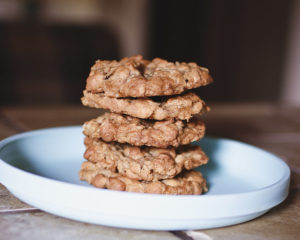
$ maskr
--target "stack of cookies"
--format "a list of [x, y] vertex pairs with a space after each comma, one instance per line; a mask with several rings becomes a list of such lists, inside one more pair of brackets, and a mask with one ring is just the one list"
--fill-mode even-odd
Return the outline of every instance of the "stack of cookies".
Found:
[[158, 58], [148, 61], [140, 55], [128, 58], [124, 58], [119, 61], [106, 61], [98, 60], [91, 69], [82, 100], [83, 105], [90, 107], [110, 110], [97, 118], [84, 123], [83, 128], [86, 150], [84, 154], [85, 161], [82, 165], [80, 172], [80, 179], [101, 188], [133, 192], [168, 194], [200, 194], [207, 191], [206, 182], [199, 171], [192, 169], [207, 163], [208, 158], [199, 146], [192, 145], [189, 143], [201, 139], [205, 132], [205, 126], [203, 122], [194, 116], [207, 112], [209, 108], [192, 89], [209, 84], [212, 80], [207, 69], [200, 67], [194, 63], [172, 63]]

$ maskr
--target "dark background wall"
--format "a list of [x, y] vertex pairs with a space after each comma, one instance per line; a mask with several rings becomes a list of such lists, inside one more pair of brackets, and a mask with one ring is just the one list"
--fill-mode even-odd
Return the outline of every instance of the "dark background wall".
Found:
[[279, 97], [281, 84], [283, 77], [283, 72], [290, 1], [241, 1], [237, 0], [221, 1], [214, 0], [208, 1], [185, 1], [183, 5], [183, 1], [162, 1], [156, 0], [154, 6], [155, 15], [152, 20], [152, 27], [154, 34], [153, 43], [151, 47], [151, 57], [160, 56], [173, 60], [188, 61], [194, 61], [209, 68], [215, 80], [214, 84], [202, 90], [211, 100], [220, 101], [234, 101], [238, 100], [247, 101], [276, 101]]
[[[280, 90], [283, 83], [283, 72], [289, 21], [289, 15], [292, 4], [291, 0], [268, 1], [232, 0], [225, 1], [183, 0], [178, 1], [164, 0], [147, 1], [147, 8], [143, 10], [145, 14], [147, 30], [147, 42], [146, 47], [143, 51], [148, 58], [159, 57], [165, 58], [171, 61], [192, 61], [209, 68], [215, 80], [212, 85], [198, 90], [201, 94], [211, 101], [277, 101], [280, 96]], [[43, 21], [40, 13], [41, 1], [22, 1], [22, 17], [8, 20], [4, 18], [0, 19], [0, 105], [17, 104], [64, 103], [78, 103], [81, 96], [90, 67], [96, 59], [118, 59], [124, 55], [118, 35], [105, 21], [93, 22], [83, 24], [77, 23]]]
[[85, 80], [88, 75], [91, 66], [97, 58], [110, 59], [115, 59], [120, 57], [117, 42], [111, 32], [104, 27], [100, 26], [92, 26], [45, 24], [34, 21], [30, 22], [2, 23], [0, 26], [1, 31], [0, 46], [0, 76], [1, 82], [0, 99], [2, 104], [15, 104], [26, 103], [30, 104], [47, 103], [79, 103], [80, 99], [81, 93], [85, 86]]

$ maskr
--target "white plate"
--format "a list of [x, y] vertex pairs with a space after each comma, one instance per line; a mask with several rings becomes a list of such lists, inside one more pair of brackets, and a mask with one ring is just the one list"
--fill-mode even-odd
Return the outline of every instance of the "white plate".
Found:
[[205, 138], [200, 143], [204, 150], [211, 158], [209, 164], [200, 168], [208, 182], [209, 192], [204, 195], [196, 196], [178, 196], [130, 193], [95, 188], [78, 180], [78, 173], [81, 164], [84, 160], [82, 156], [84, 151], [82, 131], [81, 127], [61, 127], [27, 132], [10, 137], [0, 142], [0, 181], [18, 198], [31, 205], [53, 214], [80, 221], [117, 227], [156, 230], [175, 230], [213, 228], [236, 224], [250, 220], [259, 216], [280, 203], [287, 197], [290, 175], [290, 171], [287, 165], [279, 158], [267, 152], [252, 146], [232, 140]]

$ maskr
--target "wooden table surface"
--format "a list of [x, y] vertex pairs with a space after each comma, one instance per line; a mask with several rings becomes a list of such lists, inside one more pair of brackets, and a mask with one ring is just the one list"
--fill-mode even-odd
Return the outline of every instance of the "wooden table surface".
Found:
[[[127, 230], [82, 223], [58, 217], [33, 208], [15, 198], [0, 183], [0, 240], [21, 239], [87, 239], [198, 239], [249, 239], [253, 240], [264, 239], [285, 239], [299, 239], [300, 233], [300, 108], [275, 104], [212, 104], [212, 111], [204, 116], [207, 127], [207, 135], [231, 138], [252, 144], [274, 153], [286, 161], [291, 168], [292, 176], [289, 196], [284, 202], [261, 217], [243, 224], [222, 228], [188, 232], [163, 232]], [[73, 125], [79, 125], [86, 121], [99, 115], [101, 111], [78, 106], [20, 106], [16, 107], [0, 107], [0, 139], [25, 131], [56, 126]]]

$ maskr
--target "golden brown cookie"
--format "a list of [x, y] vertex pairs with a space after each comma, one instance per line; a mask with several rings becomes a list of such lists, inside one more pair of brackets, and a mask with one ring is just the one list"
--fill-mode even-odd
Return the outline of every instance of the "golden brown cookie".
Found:
[[81, 180], [86, 181], [96, 187], [101, 188], [105, 188], [115, 190], [133, 192], [147, 193], [164, 194], [187, 195], [198, 195], [203, 193], [207, 191], [206, 181], [205, 181], [200, 172], [192, 170], [183, 172], [174, 178], [165, 180], [146, 182], [148, 181], [140, 181], [129, 178], [121, 175], [122, 174], [111, 172], [113, 171], [98, 168], [96, 164], [88, 161], [85, 161], [82, 165], [79, 175]]
[[98, 168], [107, 169], [113, 172], [117, 172], [132, 179], [150, 181], [172, 178], [180, 173], [183, 169], [190, 170], [199, 166], [207, 163], [208, 158], [199, 146], [191, 145], [187, 145], [176, 148], [171, 147], [166, 149], [149, 147], [137, 147], [126, 144], [122, 144], [114, 142], [108, 143], [98, 140], [97, 141], [86, 137], [85, 140], [86, 150], [84, 155], [85, 159], [95, 163]]
[[89, 92], [85, 89], [83, 98], [81, 100], [84, 105], [89, 107], [100, 108], [106, 109], [111, 111], [111, 112], [129, 115], [135, 117], [144, 119], [148, 119], [163, 120], [167, 119], [174, 118], [182, 120], [186, 120], [190, 119], [193, 115], [197, 114], [201, 114], [205, 112], [209, 111], [209, 107], [196, 94], [192, 92], [186, 93], [181, 96], [164, 97], [148, 98], [118, 98], [108, 97], [103, 94], [105, 93], [95, 93]]
[[86, 89], [94, 93], [104, 93], [105, 96], [116, 97], [136, 97], [159, 96], [180, 94], [186, 90], [195, 88], [209, 84], [213, 81], [209, 73], [208, 69], [199, 66], [195, 63], [175, 62], [169, 62], [160, 58], [156, 58], [151, 61], [146, 60], [141, 56], [132, 56], [134, 57], [124, 58], [118, 61], [97, 60], [95, 64], [92, 66], [88, 79], [87, 77]]
[[184, 145], [200, 139], [204, 136], [205, 126], [203, 122], [195, 118], [191, 119], [190, 122], [172, 119], [163, 121], [158, 121], [146, 120], [124, 115], [113, 113], [106, 113], [101, 116], [84, 123], [83, 128], [83, 133], [90, 138], [99, 139], [108, 142], [115, 141], [121, 143], [128, 143], [135, 146], [140, 146], [144, 145], [149, 146], [163, 148], [170, 146], [177, 147], [180, 145]]

